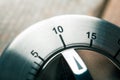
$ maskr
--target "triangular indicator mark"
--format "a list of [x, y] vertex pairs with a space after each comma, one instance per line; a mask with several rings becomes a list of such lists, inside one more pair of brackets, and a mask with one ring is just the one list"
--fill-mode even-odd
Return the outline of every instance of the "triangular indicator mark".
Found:
[[66, 50], [62, 52], [61, 53], [68, 64], [74, 74], [79, 75], [87, 71], [87, 68], [83, 61], [76, 51], [73, 49], [70, 49]]
[[77, 65], [79, 70], [82, 69], [83, 69], [83, 68], [76, 59], [74, 56], [74, 59]]

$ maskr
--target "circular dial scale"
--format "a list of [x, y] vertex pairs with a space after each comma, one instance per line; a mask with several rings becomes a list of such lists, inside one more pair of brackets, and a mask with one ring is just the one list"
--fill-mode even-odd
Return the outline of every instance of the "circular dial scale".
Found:
[[[106, 21], [96, 18], [87, 16], [73, 15], [64, 15], [62, 16], [54, 17], [37, 23], [33, 25], [29, 28], [20, 34], [4, 51], [1, 57], [0, 58], [0, 80], [93, 80], [94, 76], [92, 76], [90, 70], [89, 70], [87, 65], [84, 61], [80, 56], [77, 50], [87, 50], [97, 52], [105, 56], [110, 59], [115, 66], [117, 66], [117, 67], [119, 71], [120, 65], [120, 29], [116, 26]], [[120, 79], [115, 79], [118, 80]]]

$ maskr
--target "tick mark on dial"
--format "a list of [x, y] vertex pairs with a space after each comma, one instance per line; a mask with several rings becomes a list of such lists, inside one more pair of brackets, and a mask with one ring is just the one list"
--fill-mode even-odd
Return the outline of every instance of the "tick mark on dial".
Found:
[[37, 57], [44, 62], [45, 60], [40, 56]]
[[59, 36], [63, 45], [64, 48], [66, 48], [66, 45], [63, 38], [61, 34], [59, 34]]
[[37, 74], [30, 72], [28, 74], [35, 76]]
[[34, 67], [32, 67], [33, 70], [38, 71], [38, 69]]
[[93, 40], [91, 38], [89, 47], [92, 47], [93, 43]]
[[36, 65], [40, 67], [42, 65], [38, 64], [40, 63], [34, 62]]

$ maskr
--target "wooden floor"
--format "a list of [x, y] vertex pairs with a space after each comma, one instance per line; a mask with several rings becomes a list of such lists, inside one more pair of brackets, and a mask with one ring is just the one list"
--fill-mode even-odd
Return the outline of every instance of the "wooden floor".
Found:
[[120, 1], [118, 0], [0, 0], [0, 55], [4, 49], [19, 33], [31, 25], [41, 20], [54, 16], [68, 14], [76, 14], [87, 15], [99, 17], [107, 20], [115, 24], [120, 26]]

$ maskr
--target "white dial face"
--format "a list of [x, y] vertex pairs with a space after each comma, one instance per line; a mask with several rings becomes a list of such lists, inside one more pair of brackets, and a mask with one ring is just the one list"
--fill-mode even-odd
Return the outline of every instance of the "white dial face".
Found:
[[[87, 79], [92, 80], [92, 79], [97, 80], [105, 80], [109, 78], [107, 77], [109, 76], [114, 74], [119, 72], [120, 65], [120, 38], [119, 33], [120, 35], [120, 29], [116, 26], [110, 23], [100, 19], [86, 16], [74, 15], [63, 15], [65, 16], [60, 16], [51, 18], [37, 23], [33, 25], [29, 28], [20, 34], [5, 50], [0, 58], [0, 80], [41, 80], [39, 79], [46, 80], [76, 80], [80, 80], [85, 79], [85, 76], [87, 76]], [[98, 58], [96, 54], [103, 55], [107, 57], [111, 62], [110, 64], [103, 59], [99, 57]], [[115, 79], [113, 77], [108, 80], [119, 80], [119, 77], [115, 76]], [[85, 51], [85, 53], [90, 53], [88, 54], [80, 54], [79, 52], [83, 51], [84, 52], [83, 50], [88, 50], [87, 52]], [[112, 68], [111, 63], [114, 63], [115, 65], [117, 70]], [[112, 72], [113, 74], [110, 74], [111, 72], [109, 72], [113, 70], [119, 71], [117, 72]], [[97, 73], [98, 75], [99, 71], [101, 76], [96, 75]], [[97, 53], [93, 56], [92, 53], [96, 53], [95, 52]], [[102, 73], [100, 69], [104, 69]], [[93, 51], [94, 52], [89, 52], [89, 51]], [[105, 75], [102, 74], [105, 72]], [[100, 61], [97, 59], [101, 59]], [[111, 66], [106, 66], [109, 65]], [[64, 71], [65, 68], [65, 73]], [[46, 75], [48, 76], [43, 76]]]

